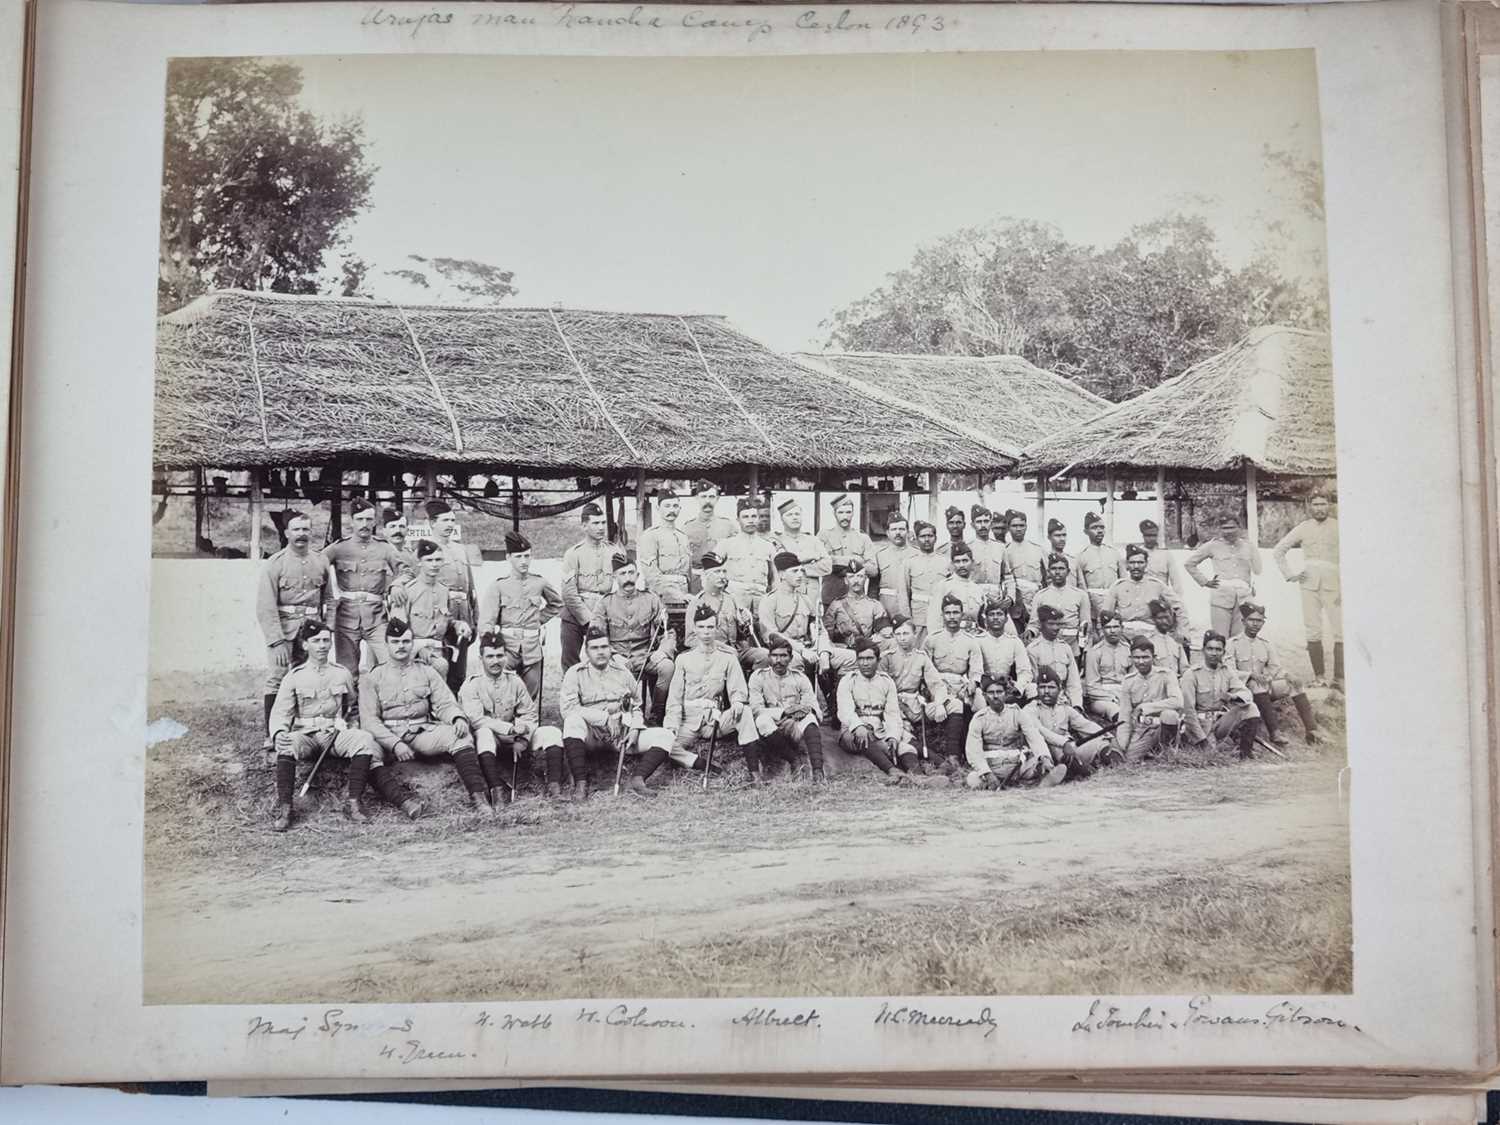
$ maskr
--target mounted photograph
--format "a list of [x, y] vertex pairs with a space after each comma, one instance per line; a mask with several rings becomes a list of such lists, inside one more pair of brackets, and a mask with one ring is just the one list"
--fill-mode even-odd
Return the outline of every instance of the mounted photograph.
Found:
[[166, 71], [156, 332], [144, 858], [143, 1000], [160, 1005], [668, 998], [1349, 994], [1353, 987], [1338, 491], [1318, 83], [1312, 50], [995, 52], [756, 57], [366, 56], [173, 58]]

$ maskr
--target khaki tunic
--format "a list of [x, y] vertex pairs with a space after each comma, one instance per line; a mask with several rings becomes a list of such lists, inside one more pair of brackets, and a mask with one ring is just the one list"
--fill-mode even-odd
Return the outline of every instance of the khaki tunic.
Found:
[[878, 573], [878, 582], [871, 581], [870, 592], [877, 595], [888, 614], [901, 614], [910, 616], [910, 608], [907, 599], [905, 570], [907, 560], [920, 552], [909, 543], [898, 546], [886, 540], [877, 546], [875, 556]]
[[268, 646], [295, 639], [304, 621], [311, 619], [325, 619], [331, 596], [328, 580], [329, 562], [322, 552], [310, 549], [300, 557], [289, 547], [276, 552], [263, 564], [257, 592], [256, 618]]
[[353, 705], [354, 681], [348, 670], [332, 662], [319, 666], [309, 660], [291, 671], [282, 681], [270, 716], [269, 731], [274, 737], [277, 732], [332, 729], [333, 720], [345, 716]]
[[751, 600], [757, 600], [769, 590], [774, 569], [773, 563], [776, 547], [772, 540], [762, 535], [748, 535], [741, 532], [718, 542], [717, 550], [725, 562], [725, 569], [729, 582], [729, 591], [738, 595], [749, 595]]
[[537, 701], [532, 698], [520, 676], [505, 668], [498, 677], [492, 677], [483, 669], [470, 676], [460, 688], [458, 699], [465, 715], [476, 727], [483, 724], [498, 734], [512, 734], [517, 721], [529, 723], [534, 729], [539, 722], [539, 709]]
[[1039, 635], [1026, 649], [1032, 664], [1034, 676], [1044, 667], [1050, 667], [1058, 676], [1062, 686], [1064, 696], [1073, 706], [1081, 708], [1083, 704], [1083, 691], [1073, 646], [1060, 638], [1052, 642]]
[[561, 566], [561, 596], [563, 604], [562, 619], [584, 628], [593, 619], [600, 602], [613, 588], [613, 560], [624, 552], [615, 544], [606, 541], [597, 545], [586, 539], [568, 548], [564, 553]]
[[440, 675], [430, 666], [414, 661], [402, 663], [391, 660], [376, 666], [361, 678], [359, 685], [361, 726], [372, 735], [383, 750], [392, 750], [398, 743], [439, 723], [446, 724], [464, 716], [455, 698]]
[[720, 709], [721, 697], [727, 697], [730, 706], [747, 704], [748, 692], [742, 670], [736, 655], [729, 649], [715, 647], [711, 649], [697, 649], [684, 653], [677, 658], [668, 696], [663, 726], [667, 730], [681, 734], [684, 730], [697, 731], [707, 715]]
[[879, 601], [868, 596], [862, 597], [847, 594], [831, 603], [824, 616], [825, 627], [831, 638], [842, 644], [851, 644], [857, 638], [871, 635], [875, 619], [883, 615], [884, 609]]
[[965, 748], [965, 758], [971, 769], [978, 773], [1009, 773], [1028, 756], [1050, 759], [1050, 751], [1034, 716], [1015, 705], [1008, 705], [998, 712], [987, 708], [976, 713], [969, 726]]
[[686, 535], [675, 527], [665, 524], [651, 526], [641, 533], [637, 546], [637, 560], [644, 589], [656, 594], [668, 605], [680, 607], [688, 601], [691, 576], [690, 544]]
[[909, 750], [895, 682], [889, 675], [877, 669], [873, 676], [867, 678], [861, 671], [845, 676], [840, 680], [837, 692], [837, 708], [839, 720], [846, 733], [862, 726], [867, 726], [876, 738], [894, 742], [901, 748]]
[[[833, 556], [844, 557], [847, 564], [863, 570], [873, 579], [878, 573], [878, 565], [875, 560], [876, 551], [873, 541], [864, 533], [853, 527], [848, 530], [842, 529], [836, 522], [820, 531], [818, 536], [829, 553], [831, 562]], [[823, 578], [822, 597], [825, 605], [844, 596], [847, 590], [847, 581], [841, 576], [830, 575]]]
[[508, 654], [517, 657], [521, 666], [530, 666], [542, 660], [543, 631], [548, 623], [563, 610], [563, 599], [547, 580], [537, 575], [529, 574], [523, 579], [513, 573], [492, 582], [482, 596], [480, 606], [480, 632], [493, 626], [499, 628]]
[[906, 604], [914, 625], [920, 628], [926, 627], [929, 617], [929, 611], [936, 591], [941, 582], [951, 574], [951, 565], [947, 557], [936, 552], [924, 553], [919, 549], [905, 561]]

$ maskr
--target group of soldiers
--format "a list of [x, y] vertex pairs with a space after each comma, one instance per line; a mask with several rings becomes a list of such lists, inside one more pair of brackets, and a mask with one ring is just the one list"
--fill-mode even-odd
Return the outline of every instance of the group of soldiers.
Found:
[[[308, 517], [293, 513], [283, 524], [288, 545], [265, 563], [257, 609], [270, 654], [265, 700], [266, 751], [276, 769], [275, 830], [290, 826], [296, 763], [329, 755], [348, 759], [345, 813], [361, 821], [366, 788], [414, 819], [425, 810], [396, 767], [416, 756], [449, 758], [476, 809], [491, 814], [513, 799], [540, 755], [549, 797], [584, 801], [590, 792], [590, 751], [613, 756], [616, 791], [653, 799], [649, 780], [665, 764], [716, 774], [733, 746], [753, 783], [765, 784], [770, 763], [785, 760], [790, 776], [825, 780], [825, 737], [834, 733], [843, 752], [865, 758], [893, 785], [1052, 786], [1117, 762], [1136, 762], [1182, 742], [1231, 747], [1242, 757], [1285, 742], [1275, 704], [1290, 700], [1311, 742], [1319, 737], [1309, 699], [1261, 635], [1267, 612], [1252, 596], [1260, 559], [1233, 515], [1177, 569], [1151, 520], [1141, 522], [1142, 543], [1116, 548], [1096, 512], [1084, 521], [1089, 544], [1072, 556], [1063, 524], [1049, 520], [1046, 548], [1028, 539], [1025, 512], [948, 508], [942, 544], [934, 524], [893, 514], [879, 546], [855, 526], [853, 497], [833, 498], [833, 525], [811, 535], [795, 499], [772, 508], [764, 496], [739, 499], [735, 524], [717, 515], [718, 488], [705, 482], [694, 493], [695, 514], [681, 520], [682, 497], [663, 491], [632, 556], [609, 539], [604, 511], [591, 502], [581, 508], [582, 538], [563, 554], [559, 588], [532, 571], [531, 543], [517, 530], [505, 534], [509, 573], [479, 590], [454, 514], [442, 500], [426, 504], [431, 536], [410, 545], [402, 513], [356, 499], [351, 508], [353, 534], [314, 550]], [[1337, 525], [1319, 496], [1309, 514], [1272, 552], [1284, 574], [1301, 583], [1314, 674], [1322, 679], [1322, 617], [1330, 618], [1336, 689], [1343, 675], [1337, 594]], [[546, 628], [559, 618], [562, 674], [556, 724], [541, 722]], [[1180, 594], [1184, 573], [1210, 590], [1211, 623], [1195, 660]], [[1288, 574], [1287, 551], [1302, 547], [1303, 571]]]

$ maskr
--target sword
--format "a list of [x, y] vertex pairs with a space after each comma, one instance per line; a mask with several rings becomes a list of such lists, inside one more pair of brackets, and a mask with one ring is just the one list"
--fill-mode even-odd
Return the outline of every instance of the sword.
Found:
[[334, 730], [335, 739], [330, 739], [327, 746], [323, 749], [299, 791], [299, 797], [305, 797], [309, 789], [311, 782], [316, 774], [319, 767], [331, 748], [337, 736], [338, 731]]
[[1286, 755], [1273, 745], [1258, 736], [1253, 739], [1255, 745], [1265, 749], [1279, 758], [1286, 759]]
[[719, 729], [718, 721], [714, 720], [712, 727], [709, 751], [705, 763], [702, 789], [706, 792], [708, 788]]

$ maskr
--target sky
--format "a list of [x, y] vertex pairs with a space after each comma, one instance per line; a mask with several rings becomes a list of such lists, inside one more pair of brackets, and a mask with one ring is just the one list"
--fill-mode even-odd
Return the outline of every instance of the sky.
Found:
[[[1320, 162], [1316, 83], [1312, 52], [1052, 52], [694, 59], [377, 56], [302, 58], [305, 106], [318, 114], [362, 116], [376, 174], [368, 209], [350, 226], [348, 249], [383, 269], [401, 268], [409, 254], [477, 259], [515, 272], [516, 305], [721, 314], [776, 349], [819, 348], [827, 333], [819, 324], [909, 262], [918, 247], [959, 228], [1010, 216], [1054, 223], [1070, 240], [1101, 245], [1185, 202], [1212, 221], [1230, 264], [1241, 265], [1264, 240], [1271, 219], [1286, 219], [1295, 237], [1288, 259], [1298, 271], [1322, 249], [1322, 225], [1298, 216], [1286, 176], [1263, 160], [1264, 145]], [[385, 278], [381, 294], [416, 300], [421, 292]]]

